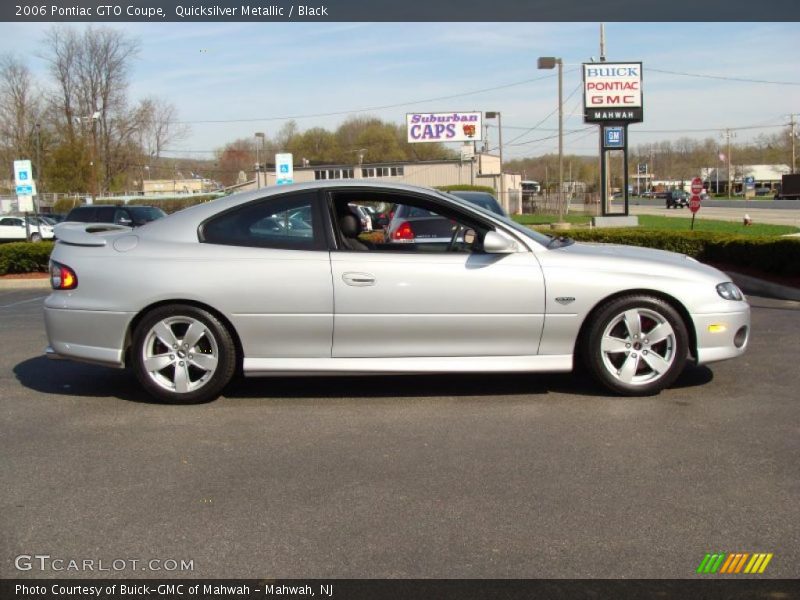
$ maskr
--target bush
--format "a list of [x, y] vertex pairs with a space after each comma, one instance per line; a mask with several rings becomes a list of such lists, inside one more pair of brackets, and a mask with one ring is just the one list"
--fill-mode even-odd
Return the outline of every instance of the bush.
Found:
[[35, 272], [47, 272], [49, 259], [53, 247], [53, 242], [14, 242], [12, 243], [0, 244], [0, 275]]
[[495, 189], [491, 187], [466, 184], [455, 184], [457, 185], [439, 186], [435, 188], [443, 192], [459, 191], [470, 191], [485, 192], [490, 194], [494, 196], [496, 193]]
[[705, 262], [725, 263], [733, 268], [737, 265], [775, 274], [792, 275], [800, 275], [800, 239], [785, 237], [759, 237], [707, 232], [651, 230], [611, 229], [572, 230], [567, 234], [576, 240], [648, 247], [682, 253]]
[[[220, 196], [220, 194], [198, 194], [169, 198], [149, 198], [144, 196], [130, 201], [127, 204], [140, 205], [146, 205], [158, 207], [170, 214], [191, 206], [212, 200]], [[84, 204], [79, 198], [72, 198], [68, 199], [61, 199], [55, 202], [53, 207], [52, 212], [66, 214], [76, 206], [81, 206]], [[124, 201], [111, 198], [96, 199], [95, 204], [100, 205], [115, 205], [120, 206], [125, 204]]]

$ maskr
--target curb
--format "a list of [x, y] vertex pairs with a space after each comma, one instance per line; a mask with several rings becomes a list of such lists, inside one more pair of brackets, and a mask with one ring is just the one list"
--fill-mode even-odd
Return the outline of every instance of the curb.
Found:
[[800, 288], [796, 288], [775, 283], [749, 276], [733, 272], [726, 272], [737, 286], [746, 294], [764, 296], [776, 299], [796, 301], [800, 301]]
[[50, 288], [50, 277], [45, 278], [27, 279], [16, 279], [10, 278], [4, 279], [0, 279], [0, 289], [23, 289]]

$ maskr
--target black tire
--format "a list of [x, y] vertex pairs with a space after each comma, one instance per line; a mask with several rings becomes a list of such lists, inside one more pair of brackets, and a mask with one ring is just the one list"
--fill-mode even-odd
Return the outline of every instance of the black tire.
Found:
[[42, 241], [42, 236], [38, 233], [32, 233], [30, 237], [30, 241], [34, 243], [37, 243]]
[[689, 345], [686, 325], [678, 312], [664, 300], [646, 295], [631, 295], [614, 299], [600, 309], [593, 317], [583, 341], [581, 352], [587, 368], [598, 382], [611, 391], [625, 396], [643, 396], [656, 394], [672, 384], [683, 370], [687, 359]]
[[208, 402], [216, 399], [233, 376], [237, 365], [236, 347], [229, 330], [217, 317], [205, 310], [189, 305], [176, 304], [159, 307], [144, 316], [133, 333], [132, 363], [136, 376], [146, 391], [158, 400], [172, 404], [192, 404]]

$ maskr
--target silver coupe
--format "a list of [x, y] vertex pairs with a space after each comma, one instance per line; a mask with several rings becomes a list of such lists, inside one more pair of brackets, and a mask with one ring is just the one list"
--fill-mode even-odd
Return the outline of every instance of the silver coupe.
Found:
[[[237, 371], [246, 376], [482, 372], [558, 372], [581, 368], [609, 390], [622, 395], [653, 395], [673, 383], [689, 359], [700, 365], [742, 355], [748, 344], [751, 309], [740, 291], [725, 274], [684, 255], [642, 248], [580, 243], [539, 233], [456, 197], [427, 188], [359, 181], [329, 181], [256, 190], [194, 206], [136, 229], [112, 225], [60, 223], [51, 260], [52, 292], [44, 303], [49, 355], [133, 370], [144, 388], [155, 398], [172, 403], [204, 402], [217, 398]], [[397, 213], [425, 212], [427, 220], [441, 218], [449, 237], [431, 239], [414, 219], [395, 224], [407, 243], [394, 243], [381, 233], [365, 234], [352, 205], [393, 205]]]

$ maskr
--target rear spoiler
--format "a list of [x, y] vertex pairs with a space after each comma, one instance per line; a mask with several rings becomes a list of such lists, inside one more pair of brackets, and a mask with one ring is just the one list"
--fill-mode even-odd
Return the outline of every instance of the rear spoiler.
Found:
[[105, 246], [107, 242], [107, 237], [99, 234], [112, 232], [129, 231], [133, 228], [121, 225], [96, 223], [62, 222], [56, 225], [54, 231], [55, 236], [58, 241], [71, 245], [86, 246]]

